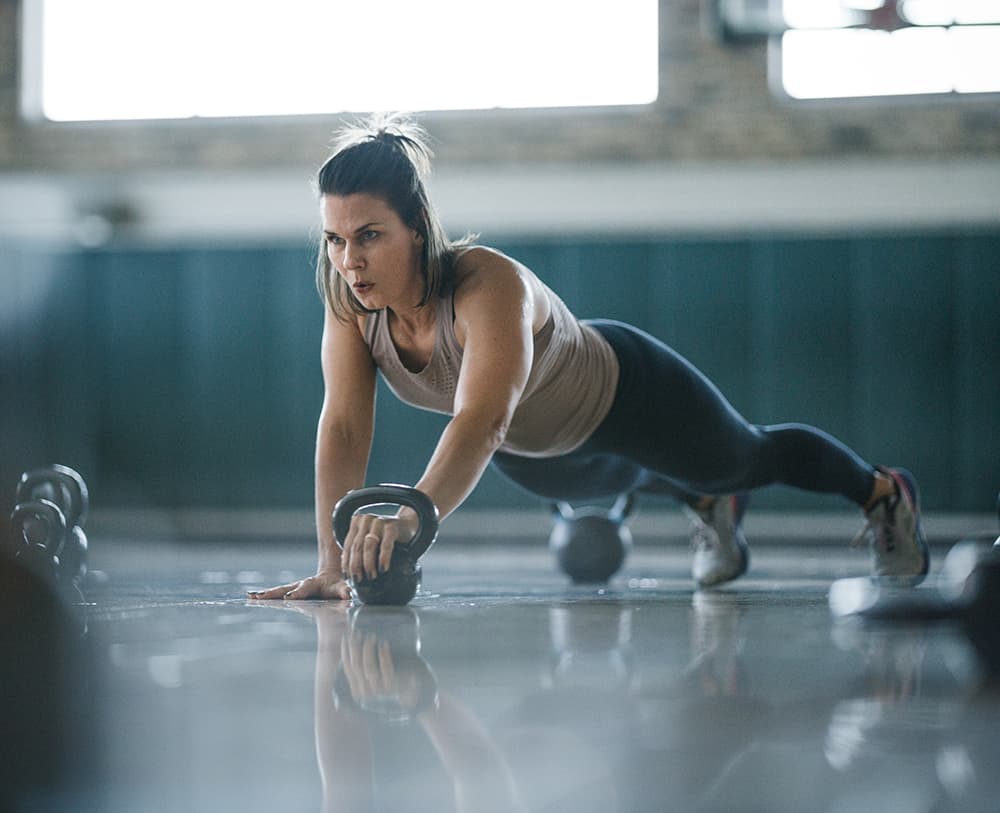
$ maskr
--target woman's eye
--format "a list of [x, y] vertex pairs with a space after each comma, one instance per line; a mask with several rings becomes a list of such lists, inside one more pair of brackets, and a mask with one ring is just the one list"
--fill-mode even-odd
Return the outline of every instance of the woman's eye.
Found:
[[373, 240], [377, 237], [378, 233], [373, 230], [366, 230], [362, 235], [363, 239], [367, 241]]
[[325, 239], [327, 239], [328, 244], [334, 246], [338, 246], [343, 243], [343, 239], [339, 237], [335, 236], [329, 236]]

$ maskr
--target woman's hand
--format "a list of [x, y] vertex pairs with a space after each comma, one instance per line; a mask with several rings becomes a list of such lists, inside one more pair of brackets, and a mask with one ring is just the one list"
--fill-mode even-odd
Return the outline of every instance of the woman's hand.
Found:
[[248, 591], [248, 598], [258, 600], [267, 600], [271, 599], [286, 600], [315, 599], [329, 599], [349, 600], [351, 596], [350, 588], [340, 572], [322, 572], [302, 580], [278, 586], [262, 591]]
[[371, 579], [389, 570], [394, 547], [399, 542], [408, 542], [416, 532], [418, 523], [415, 514], [408, 509], [403, 509], [398, 516], [387, 516], [359, 513], [352, 518], [350, 528], [346, 538], [342, 543], [341, 567], [347, 577], [356, 581]]

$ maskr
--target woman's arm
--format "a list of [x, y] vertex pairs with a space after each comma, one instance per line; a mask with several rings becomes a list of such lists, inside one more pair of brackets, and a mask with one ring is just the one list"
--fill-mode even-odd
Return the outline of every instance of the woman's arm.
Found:
[[417, 487], [432, 496], [443, 518], [455, 510], [475, 487], [494, 453], [503, 442], [529, 375], [533, 357], [534, 296], [519, 267], [502, 255], [476, 253], [477, 269], [466, 278], [455, 299], [456, 333], [463, 342], [463, 358], [454, 403], [454, 416], [447, 426]]
[[251, 595], [255, 598], [350, 598], [349, 590], [343, 579], [340, 550], [333, 535], [331, 517], [334, 505], [348, 491], [363, 485], [374, 431], [375, 366], [357, 322], [340, 323], [327, 307], [321, 350], [321, 356], [325, 393], [317, 430], [315, 461], [315, 511], [318, 548], [318, 563], [316, 576]]
[[[455, 296], [456, 334], [463, 342], [463, 358], [454, 403], [454, 414], [444, 430], [429, 463], [416, 487], [430, 496], [443, 518], [456, 509], [476, 486], [492, 456], [503, 441], [531, 369], [533, 348], [533, 326], [536, 314], [534, 295], [526, 271], [506, 257], [490, 251], [467, 252], [468, 265]], [[388, 570], [394, 543], [411, 536], [416, 524], [411, 512], [403, 510], [397, 518], [389, 519], [358, 515], [345, 544], [344, 569], [353, 579], [371, 577]]]

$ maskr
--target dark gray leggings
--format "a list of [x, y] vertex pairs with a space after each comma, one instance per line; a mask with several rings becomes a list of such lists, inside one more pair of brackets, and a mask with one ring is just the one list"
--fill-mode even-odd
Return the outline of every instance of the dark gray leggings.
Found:
[[871, 495], [875, 470], [844, 444], [816, 428], [800, 424], [761, 426], [748, 423], [700, 371], [661, 341], [628, 324], [607, 320], [587, 321], [607, 339], [618, 357], [621, 372], [611, 412], [584, 444], [573, 452], [552, 458], [528, 458], [498, 451], [492, 460], [497, 469], [520, 486], [543, 498], [570, 501], [586, 501], [633, 491], [670, 495], [690, 503], [699, 496], [738, 493], [771, 484], [782, 484], [809, 491], [839, 494], [863, 507]]

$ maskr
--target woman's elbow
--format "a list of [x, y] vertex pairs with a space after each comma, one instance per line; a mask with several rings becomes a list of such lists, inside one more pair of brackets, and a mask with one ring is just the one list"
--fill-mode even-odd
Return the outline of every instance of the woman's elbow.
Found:
[[511, 416], [508, 412], [470, 410], [456, 415], [458, 421], [468, 426], [470, 431], [481, 437], [489, 452], [495, 451], [503, 444], [510, 426]]
[[510, 416], [505, 414], [498, 416], [487, 424], [488, 438], [488, 442], [491, 452], [497, 450], [503, 443], [506, 438], [510, 425]]

